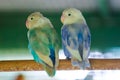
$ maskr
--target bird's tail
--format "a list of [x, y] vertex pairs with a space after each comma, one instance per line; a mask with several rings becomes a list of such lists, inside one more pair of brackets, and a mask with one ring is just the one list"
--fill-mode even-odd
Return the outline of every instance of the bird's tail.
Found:
[[72, 65], [75, 66], [79, 67], [79, 68], [84, 70], [85, 69], [90, 67], [90, 64], [88, 59], [80, 61], [76, 59], [75, 59], [73, 60], [72, 61]]
[[50, 77], [51, 77], [55, 76], [56, 70], [56, 69], [47, 65], [46, 65], [43, 67], [44, 69]]
[[81, 61], [79, 66], [82, 68], [80, 69], [83, 69], [90, 68], [90, 64], [88, 59], [86, 59], [87, 60], [83, 60], [82, 63]]

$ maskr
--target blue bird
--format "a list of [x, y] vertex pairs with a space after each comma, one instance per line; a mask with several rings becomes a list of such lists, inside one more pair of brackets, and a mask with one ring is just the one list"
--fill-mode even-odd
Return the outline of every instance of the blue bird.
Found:
[[63, 25], [61, 29], [62, 42], [62, 46], [64, 51], [64, 53], [66, 57], [70, 57], [71, 58], [71, 62], [73, 66], [77, 66], [81, 68], [82, 69], [87, 69], [85, 68], [90, 67], [90, 64], [88, 58], [90, 52], [91, 36], [90, 31], [83, 16], [82, 17], [82, 13], [77, 9], [73, 8], [68, 8], [70, 9], [65, 9], [62, 14], [61, 19], [61, 23], [62, 21]]

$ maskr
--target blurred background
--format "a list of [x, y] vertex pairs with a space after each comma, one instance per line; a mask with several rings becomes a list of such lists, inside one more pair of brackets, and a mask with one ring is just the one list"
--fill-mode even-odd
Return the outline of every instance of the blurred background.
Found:
[[0, 55], [3, 55], [0, 59], [9, 59], [8, 56], [6, 58], [2, 57], [8, 54], [10, 54], [13, 58], [15, 55], [22, 54], [20, 55], [25, 54], [30, 57], [27, 47], [28, 43], [27, 36], [27, 30], [25, 24], [26, 19], [29, 14], [35, 11], [39, 11], [43, 13], [43, 15], [49, 18], [53, 24], [55, 28], [59, 34], [60, 36], [60, 32], [62, 25], [61, 21], [60, 23], [60, 18], [62, 11], [66, 8], [72, 7], [77, 8], [82, 11], [83, 14], [91, 31], [92, 38], [91, 47], [91, 57], [118, 58], [120, 57], [119, 55], [120, 49], [120, 24], [120, 0], [64, 0], [49, 0], [51, 1], [43, 0], [19, 0], [21, 1], [15, 0], [3, 0], [5, 1], [0, 1]]
[[[62, 25], [60, 21], [60, 17], [63, 10], [67, 8], [72, 7], [76, 8], [82, 11], [83, 15], [85, 18], [90, 29], [92, 37], [90, 58], [120, 58], [120, 10], [120, 0], [0, 0], [0, 60], [10, 60], [33, 59], [32, 55], [29, 52], [27, 46], [28, 48], [27, 32], [28, 30], [26, 29], [25, 22], [29, 14], [35, 11], [40, 11], [45, 16], [49, 18], [53, 24], [59, 35], [60, 37], [60, 32]], [[69, 79], [69, 80], [108, 80], [107, 72], [104, 72], [100, 71], [98, 75], [93, 72], [91, 72], [86, 79], [84, 75], [82, 78], [78, 77], [73, 79]], [[14, 80], [13, 77], [18, 76], [16, 75], [20, 73], [18, 72], [5, 72], [1, 72], [0, 77], [0, 79], [5, 80]], [[29, 72], [27, 73], [28, 72], [24, 73], [24, 71], [22, 74], [26, 75], [29, 73], [29, 77], [31, 76]], [[112, 80], [117, 76], [115, 74], [115, 77], [113, 75], [113, 78], [109, 79], [110, 80]], [[27, 78], [27, 80], [32, 80], [32, 78]], [[67, 80], [66, 78], [62, 78], [62, 80]], [[33, 75], [34, 73], [33, 71], [32, 75], [34, 76], [38, 76], [37, 75]], [[60, 54], [64, 53], [60, 50]], [[110, 74], [109, 76], [114, 74], [109, 72]], [[9, 74], [12, 74], [8, 76], [10, 77], [5, 77]], [[60, 80], [59, 77], [55, 80]], [[58, 74], [64, 74], [59, 72], [58, 72]], [[105, 76], [107, 79], [103, 79]], [[91, 77], [91, 75], [96, 77]], [[51, 80], [49, 79], [44, 79], [47, 80]], [[63, 57], [64, 56], [60, 57], [63, 58]], [[38, 80], [37, 77], [36, 80]]]

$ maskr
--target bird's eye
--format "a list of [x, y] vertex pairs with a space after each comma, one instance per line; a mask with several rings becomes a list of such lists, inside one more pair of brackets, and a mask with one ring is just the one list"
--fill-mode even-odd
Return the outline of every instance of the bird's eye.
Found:
[[69, 16], [71, 16], [70, 12], [68, 15]]
[[33, 20], [33, 17], [29, 18], [32, 20]]

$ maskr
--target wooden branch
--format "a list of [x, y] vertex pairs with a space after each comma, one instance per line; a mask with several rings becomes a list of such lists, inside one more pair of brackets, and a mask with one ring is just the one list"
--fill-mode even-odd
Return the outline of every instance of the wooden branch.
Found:
[[[19, 60], [15, 61], [0, 61], [0, 71], [32, 71], [43, 70], [42, 66], [40, 65], [42, 64], [39, 64], [32, 60]], [[111, 68], [111, 70], [115, 69], [113, 70], [120, 69], [120, 59], [90, 59], [91, 69], [89, 70], [97, 70], [95, 69], [100, 70], [110, 70]], [[78, 69], [80, 68], [72, 67], [71, 62], [70, 60], [60, 60], [59, 65], [57, 69], [58, 70], [73, 70]]]

